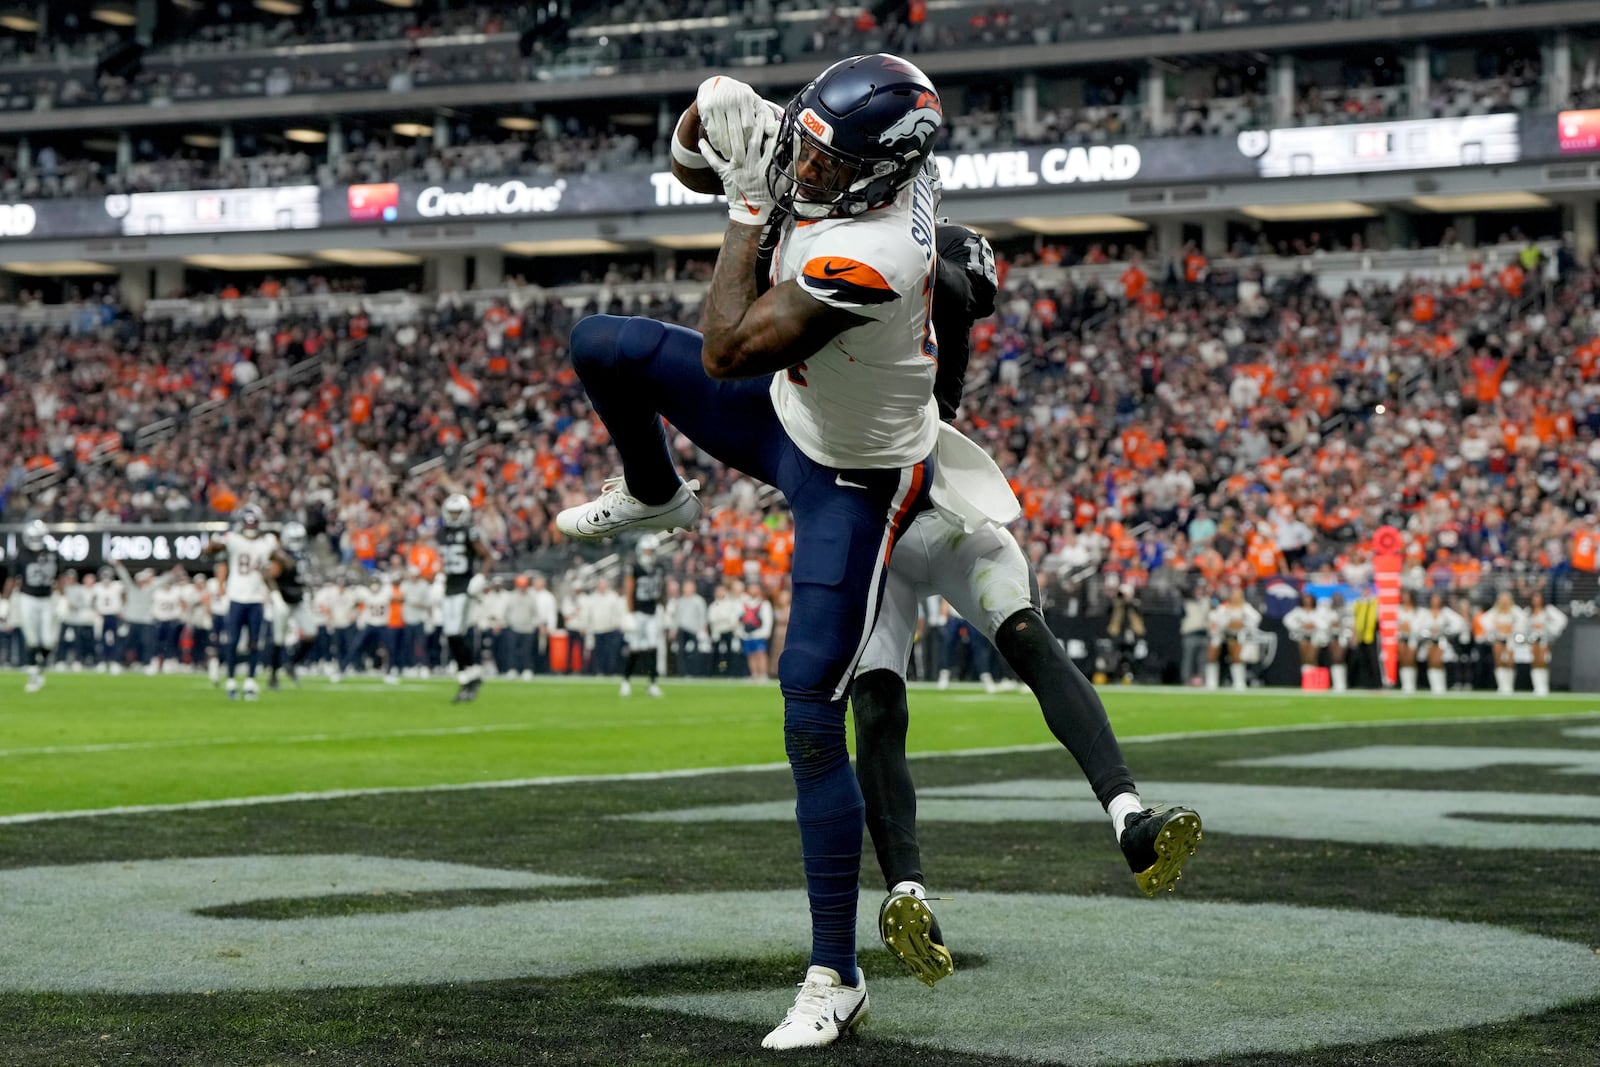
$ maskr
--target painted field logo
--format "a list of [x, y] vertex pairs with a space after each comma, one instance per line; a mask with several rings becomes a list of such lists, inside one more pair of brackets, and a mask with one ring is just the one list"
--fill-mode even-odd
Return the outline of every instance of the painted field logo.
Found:
[[[947, 981], [971, 1022], [950, 1028], [948, 997], [931, 995], [910, 977], [873, 975], [874, 1034], [926, 1047], [1081, 1064], [1113, 1064], [1251, 1052], [1277, 1052], [1473, 1025], [1525, 1015], [1600, 992], [1600, 961], [1587, 947], [1488, 926], [1334, 910], [1175, 901], [1163, 909], [1170, 938], [1159, 957], [1126, 952], [1127, 938], [1153, 907], [1144, 900], [1029, 894], [971, 893], [945, 911], [989, 965]], [[459, 865], [343, 855], [228, 857], [27, 868], [0, 872], [0, 992], [165, 993], [446, 983], [617, 972], [688, 960], [741, 959], [781, 946], [799, 950], [806, 940], [805, 897], [800, 891], [652, 894], [281, 920], [214, 918], [200, 912], [253, 899], [490, 888], [604, 887], [578, 879]], [[622, 1003], [756, 1024], [769, 1023], [783, 990], [640, 997]], [[1148, 987], [1174, 972], [1184, 975], [1184, 1012], [1153, 1014], [1126, 989]], [[1304, 997], [1304, 960], [1316, 959], [1319, 996]], [[1035, 1010], [1041, 989], [1070, 1012]], [[863, 898], [864, 943], [876, 900]], [[1195, 1018], [1228, 1019], [1228, 1026], [1193, 1027]]]

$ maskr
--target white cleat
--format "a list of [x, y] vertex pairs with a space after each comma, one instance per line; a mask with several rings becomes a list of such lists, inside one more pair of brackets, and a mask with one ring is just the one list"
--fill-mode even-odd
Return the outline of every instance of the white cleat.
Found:
[[937, 689], [943, 691], [949, 689], [950, 679], [950, 670], [940, 670], [937, 682]]
[[29, 676], [24, 688], [24, 693], [34, 693], [42, 690], [45, 684], [45, 679], [43, 674], [36, 673]]
[[621, 682], [619, 689], [619, 696], [625, 698], [631, 696], [632, 690], [631, 683], [626, 680]]
[[648, 695], [654, 698], [660, 698], [664, 695], [661, 688], [658, 684], [651, 684], [648, 688]]
[[243, 697], [245, 701], [256, 701], [259, 697], [259, 689], [255, 679], [251, 678], [245, 680], [243, 690]]
[[682, 483], [670, 501], [660, 505], [647, 505], [632, 496], [622, 478], [616, 477], [605, 482], [600, 496], [596, 500], [559, 512], [556, 522], [559, 530], [568, 537], [586, 541], [606, 540], [630, 529], [652, 529], [670, 531], [682, 528], [692, 528], [697, 524], [703, 509], [695, 493], [699, 486], [698, 480]]
[[534, 677], [532, 670], [522, 670], [520, 677], [523, 682], [531, 682]]
[[218, 685], [221, 677], [220, 663], [216, 660], [211, 660], [208, 665], [208, 676], [211, 683], [214, 686]]
[[826, 1046], [833, 1043], [862, 1024], [870, 1011], [864, 975], [857, 987], [845, 986], [836, 970], [813, 965], [808, 970], [794, 1004], [781, 1023], [763, 1039], [762, 1047], [770, 1049], [789, 1049]]
[[238, 700], [238, 690], [235, 681], [231, 678], [226, 681], [225, 691], [226, 699], [230, 701]]
[[383, 680], [386, 685], [398, 685], [400, 682], [400, 678], [398, 674], [393, 672], [389, 672], [384, 675]]

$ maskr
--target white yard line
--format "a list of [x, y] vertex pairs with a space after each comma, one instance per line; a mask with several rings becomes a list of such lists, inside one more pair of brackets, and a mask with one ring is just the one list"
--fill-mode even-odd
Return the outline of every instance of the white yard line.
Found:
[[[0, 816], [0, 826], [94, 817], [192, 811], [271, 804], [340, 799], [396, 794], [525, 788], [558, 785], [670, 780], [731, 773], [769, 772], [789, 769], [785, 762], [644, 772], [567, 776], [557, 776], [416, 786], [342, 789], [161, 804], [120, 806], [98, 809], [25, 813]], [[1146, 743], [1319, 730], [1544, 721], [1598, 716], [1600, 710], [1538, 715], [1444, 717], [1397, 720], [1299, 724], [1166, 733], [1122, 738], [1122, 744]], [[910, 759], [940, 759], [1039, 752], [1060, 749], [1055, 742], [910, 754]]]

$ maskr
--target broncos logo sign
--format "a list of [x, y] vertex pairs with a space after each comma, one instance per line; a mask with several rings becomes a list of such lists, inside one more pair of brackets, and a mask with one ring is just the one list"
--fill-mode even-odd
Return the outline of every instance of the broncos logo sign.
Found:
[[924, 143], [942, 123], [942, 114], [937, 99], [929, 94], [924, 94], [924, 99], [919, 101], [919, 105], [904, 115], [881, 134], [879, 140], [882, 145], [893, 146], [908, 141], [919, 144]]

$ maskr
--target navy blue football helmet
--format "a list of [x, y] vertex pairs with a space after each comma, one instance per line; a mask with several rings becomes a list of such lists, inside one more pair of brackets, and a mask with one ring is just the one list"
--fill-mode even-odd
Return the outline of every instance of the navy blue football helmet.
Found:
[[924, 167], [943, 119], [941, 102], [929, 79], [914, 65], [894, 55], [882, 53], [847, 58], [829, 67], [790, 101], [782, 120], [769, 179], [775, 202], [799, 219], [851, 218], [890, 202]]

